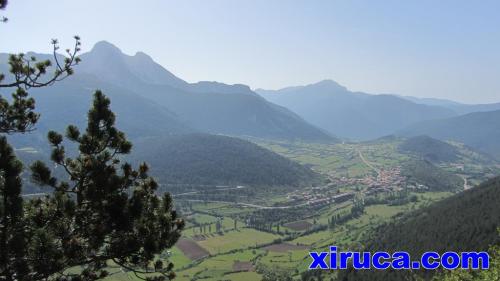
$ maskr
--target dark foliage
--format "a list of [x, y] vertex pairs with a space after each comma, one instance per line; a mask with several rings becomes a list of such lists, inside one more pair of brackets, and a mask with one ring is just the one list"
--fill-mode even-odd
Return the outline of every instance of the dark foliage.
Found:
[[405, 163], [402, 168], [402, 174], [408, 177], [409, 183], [421, 184], [427, 186], [431, 190], [447, 191], [451, 191], [456, 190], [463, 187], [463, 180], [458, 176], [444, 170], [434, 165], [430, 162], [426, 160], [413, 160]]
[[159, 170], [152, 170], [153, 174], [157, 176], [162, 182], [171, 183], [196, 184], [232, 184], [255, 185], [290, 185], [295, 186], [314, 183], [318, 180], [318, 175], [311, 170], [299, 164], [285, 158], [277, 154], [247, 141], [231, 137], [200, 134], [193, 134], [168, 138], [153, 138], [141, 141], [137, 144], [134, 154], [146, 159]]
[[293, 279], [290, 271], [285, 270], [277, 268], [270, 268], [266, 267], [261, 264], [257, 268], [257, 272], [261, 274], [262, 274], [262, 281], [293, 281]]
[[[59, 181], [52, 177], [49, 169], [41, 162], [35, 162], [31, 167], [33, 180], [41, 184], [51, 186], [54, 190], [51, 197], [31, 200], [27, 206], [27, 228], [32, 246], [29, 250], [33, 280], [40, 280], [50, 276], [59, 280], [96, 280], [107, 276], [106, 265], [109, 260], [137, 274], [160, 273], [154, 280], [173, 279], [173, 264], [163, 265], [162, 260], [155, 260], [155, 255], [173, 246], [180, 236], [184, 223], [173, 210], [172, 199], [166, 192], [161, 200], [154, 194], [158, 185], [148, 174], [148, 166], [142, 163], [136, 171], [127, 163], [121, 163], [119, 156], [129, 153], [132, 145], [114, 125], [115, 117], [109, 108], [110, 101], [98, 90], [94, 96], [93, 106], [89, 112], [87, 129], [82, 133], [74, 126], [68, 126], [66, 133], [66, 138], [78, 145], [79, 155], [75, 158], [66, 157], [63, 136], [55, 132], [50, 132], [47, 137], [52, 146], [52, 161], [63, 167], [69, 176], [69, 181]], [[68, 273], [63, 271], [73, 266], [83, 266], [82, 271]]]
[[[449, 251], [485, 251], [491, 245], [500, 243], [500, 238], [496, 230], [500, 225], [500, 177], [488, 181], [473, 189], [461, 193], [425, 208], [406, 215], [389, 223], [380, 226], [366, 237], [366, 250], [375, 251], [408, 251], [413, 257], [417, 257], [426, 251], [444, 252]], [[414, 280], [412, 274], [416, 272], [391, 270], [383, 271], [371, 271], [342, 271], [339, 280], [373, 281]], [[431, 278], [435, 271], [419, 271], [415, 273], [426, 279]]]
[[[7, 6], [8, 2], [7, 0], [0, 0], [0, 10], [6, 9], [4, 8]], [[0, 22], [6, 22], [9, 20], [5, 17], [1, 17], [0, 20]]]
[[[80, 38], [75, 35], [75, 45], [73, 50], [66, 49], [68, 56], [61, 61], [60, 57], [56, 52], [59, 48], [57, 40], [52, 39], [53, 51], [53, 60], [47, 60], [39, 61], [34, 57], [26, 58], [25, 54], [11, 55], [9, 57], [10, 74], [7, 81], [5, 75], [0, 73], [0, 88], [10, 89], [15, 88], [11, 102], [0, 95], [0, 132], [9, 134], [14, 133], [23, 133], [31, 130], [38, 120], [40, 115], [33, 111], [35, 107], [35, 102], [33, 98], [29, 97], [26, 91], [31, 88], [38, 88], [48, 86], [73, 74], [73, 67], [79, 63], [80, 59], [77, 55], [80, 50]], [[45, 79], [47, 73], [51, 68], [55, 69], [53, 73]]]
[[[61, 56], [56, 53], [59, 49], [58, 40], [52, 39], [51, 43], [53, 47], [53, 56], [52, 60], [47, 60], [39, 61], [34, 56], [27, 58], [25, 54], [21, 53], [17, 55], [13, 54], [9, 56], [9, 64], [12, 77], [7, 83], [0, 84], [0, 88], [4, 88], [21, 87], [25, 89], [45, 87], [53, 84], [58, 81], [62, 80], [68, 76], [73, 75], [73, 67], [79, 63], [80, 59], [78, 56], [81, 44], [79, 36], [74, 36], [75, 41], [74, 50], [66, 49], [65, 51], [68, 56], [63, 58], [61, 62]], [[52, 75], [47, 79], [43, 79], [50, 69], [54, 69]], [[1, 75], [0, 78], [0, 82], [4, 81], [5, 76]]]
[[454, 162], [458, 160], [458, 149], [451, 145], [439, 140], [437, 140], [427, 136], [418, 136], [406, 140], [399, 146], [399, 150], [404, 153], [408, 153], [413, 154], [425, 160], [436, 163], [445, 162]]
[[[16, 157], [11, 146], [7, 142], [5, 136], [0, 136], [0, 143], [0, 280], [38, 280], [35, 272], [40, 268], [32, 262], [37, 258], [30, 255], [35, 247], [40, 246], [27, 229], [28, 226], [32, 226], [27, 220], [25, 205], [21, 196], [22, 186], [21, 174], [23, 170], [23, 165]], [[56, 56], [56, 51], [59, 47], [56, 40], [52, 41], [56, 65], [54, 74], [46, 76], [48, 69], [53, 65], [51, 60], [39, 61], [35, 58], [26, 58], [24, 54], [10, 55], [8, 61], [10, 68], [10, 76], [6, 77], [4, 73], [0, 73], [0, 89], [15, 90], [10, 101], [0, 95], [0, 133], [6, 134], [17, 133], [24, 133], [30, 130], [38, 120], [38, 114], [34, 112], [35, 104], [34, 100], [28, 96], [27, 89], [35, 87], [45, 87], [63, 79], [73, 73], [72, 67], [80, 61], [77, 55], [79, 51], [80, 40], [77, 36], [74, 51], [67, 50], [69, 57], [65, 58], [63, 62], [59, 62]], [[0, 9], [4, 9], [8, 1], [0, 1]], [[45, 226], [43, 225], [36, 232], [45, 233]], [[42, 250], [41, 255], [46, 253]]]
[[27, 263], [24, 258], [26, 254], [26, 246], [24, 234], [24, 226], [23, 221], [24, 217], [23, 202], [21, 195], [22, 184], [20, 175], [22, 171], [22, 163], [16, 158], [12, 148], [7, 142], [6, 138], [3, 135], [0, 139], [0, 171], [1, 175], [0, 180], [0, 258], [0, 280], [10, 280], [2, 278], [16, 275], [22, 278], [26, 276], [28, 272]]
[[[47, 135], [52, 148], [51, 160], [65, 171], [66, 176], [62, 181], [53, 176], [51, 170], [41, 161], [34, 162], [31, 166], [33, 182], [53, 188], [47, 196], [23, 202], [21, 173], [23, 168], [4, 136], [0, 136], [0, 281], [52, 280], [57, 281], [86, 281], [102, 279], [108, 275], [107, 262], [111, 261], [146, 280], [164, 280], [174, 278], [173, 263], [165, 264], [155, 256], [171, 246], [179, 239], [184, 223], [173, 210], [173, 202], [168, 192], [160, 199], [155, 193], [158, 184], [148, 175], [148, 166], [142, 163], [136, 171], [129, 163], [123, 163], [119, 157], [130, 152], [132, 145], [115, 126], [115, 114], [109, 109], [110, 101], [98, 90], [94, 97], [93, 108], [88, 112], [87, 129], [81, 134], [76, 126], [69, 126], [65, 135], [78, 149], [78, 155], [73, 158], [66, 156], [62, 135], [52, 131]], [[28, 96], [27, 89], [46, 87], [73, 74], [73, 66], [79, 63], [80, 39], [76, 35], [74, 51], [66, 50], [66, 58], [55, 53], [58, 49], [57, 40], [53, 40], [53, 58], [39, 62], [35, 57], [28, 58], [23, 54], [9, 55], [10, 77], [0, 74], [0, 89], [15, 89], [11, 102], [0, 96], [0, 134], [25, 133], [31, 130], [38, 120], [39, 114], [35, 113], [35, 101]], [[7, 2], [1, 1], [0, 8], [4, 8]], [[45, 75], [52, 70], [52, 75]]]

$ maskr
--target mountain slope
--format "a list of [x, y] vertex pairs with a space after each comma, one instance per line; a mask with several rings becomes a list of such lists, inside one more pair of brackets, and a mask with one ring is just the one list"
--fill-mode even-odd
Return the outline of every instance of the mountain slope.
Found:
[[193, 128], [203, 132], [266, 138], [289, 139], [299, 139], [317, 141], [332, 141], [331, 136], [306, 122], [302, 118], [286, 109], [268, 102], [244, 85], [230, 85], [214, 82], [201, 82], [190, 84], [180, 79], [142, 53], [131, 56], [122, 53], [118, 48], [107, 42], [99, 42], [90, 52], [82, 55], [82, 64], [75, 68], [77, 76], [81, 74], [92, 75], [98, 79], [114, 85], [119, 85], [172, 111]]
[[[461, 193], [422, 209], [413, 212], [392, 222], [380, 226], [367, 237], [367, 250], [376, 251], [407, 251], [414, 257], [420, 256], [423, 252], [431, 250], [440, 253], [448, 251], [486, 251], [491, 244], [499, 244], [500, 240], [497, 229], [500, 225], [500, 188], [500, 178], [495, 178], [484, 183], [475, 188]], [[382, 280], [386, 281], [397, 280], [415, 280], [407, 276], [412, 272], [391, 270], [383, 271], [370, 271], [341, 272], [341, 280], [375, 281]], [[420, 272], [421, 276], [428, 278], [436, 271]]]
[[461, 115], [474, 112], [482, 112], [489, 111], [500, 110], [500, 103], [482, 104], [465, 104], [452, 101], [444, 99], [424, 98], [420, 98], [408, 96], [401, 96], [401, 97], [409, 100], [416, 103], [420, 104], [440, 106], [450, 109]]
[[436, 191], [454, 191], [463, 187], [463, 179], [456, 175], [432, 164], [432, 163], [426, 160], [411, 160], [403, 164], [401, 174], [407, 177], [409, 183], [425, 185], [429, 190]]
[[488, 112], [478, 112], [450, 118], [421, 122], [410, 126], [398, 132], [398, 135], [407, 136], [427, 135], [442, 140], [454, 140], [465, 144], [478, 150], [488, 154], [500, 160], [500, 130], [500, 110]]
[[64, 132], [68, 125], [74, 124], [82, 128], [86, 125], [86, 115], [91, 105], [92, 95], [96, 89], [101, 89], [111, 100], [111, 108], [117, 116], [117, 124], [132, 140], [145, 136], [164, 136], [189, 133], [196, 131], [187, 125], [174, 113], [163, 107], [128, 90], [98, 80], [91, 76], [81, 74], [77, 76], [68, 78], [50, 87], [35, 89], [31, 89], [30, 93], [36, 99], [36, 112], [42, 114], [36, 126], [36, 130], [28, 134], [20, 135], [14, 135], [10, 137], [15, 147], [34, 147], [38, 150], [48, 150], [46, 135], [49, 130]]
[[376, 138], [390, 134], [413, 123], [425, 120], [454, 116], [455, 114], [452, 110], [436, 106], [421, 105], [392, 95], [372, 95], [351, 91], [331, 80], [326, 80], [312, 85], [287, 88], [275, 91], [255, 90], [262, 96], [270, 101], [290, 109], [302, 117], [307, 121], [335, 135], [356, 139], [364, 140]]
[[122, 53], [120, 49], [108, 42], [101, 41], [96, 43], [90, 52], [81, 55], [82, 63], [75, 68], [77, 72], [91, 74], [112, 84], [118, 84], [135, 89], [143, 83], [147, 84], [164, 85], [169, 85], [175, 87], [182, 88], [186, 87], [188, 83], [177, 77], [160, 65], [154, 62], [153, 59], [146, 54], [141, 52], [136, 53], [134, 56], [129, 56]]
[[219, 136], [204, 134], [191, 134], [187, 135], [165, 138], [149, 138], [136, 142], [132, 156], [140, 160], [144, 160], [151, 164], [152, 174], [158, 177], [162, 183], [205, 184], [218, 184], [265, 185], [269, 186], [276, 185], [298, 186], [299, 185], [310, 184], [318, 180], [318, 175], [311, 170], [277, 154], [254, 144], [240, 139], [223, 136]]
[[417, 136], [408, 139], [401, 143], [398, 148], [400, 152], [413, 154], [421, 158], [435, 163], [446, 162], [453, 162], [458, 160], [458, 154], [459, 152], [457, 148], [445, 142], [438, 140], [432, 138], [427, 136]]

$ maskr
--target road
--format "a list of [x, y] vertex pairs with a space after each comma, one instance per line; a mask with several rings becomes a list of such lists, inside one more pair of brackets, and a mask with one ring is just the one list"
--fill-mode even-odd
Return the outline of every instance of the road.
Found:
[[471, 188], [472, 187], [468, 185], [468, 181], [466, 176], [462, 175], [460, 175], [462, 178], [464, 182], [464, 190], [467, 190]]
[[[245, 186], [235, 186], [237, 187], [227, 188], [211, 189], [211, 191], [218, 191], [235, 190], [239, 189], [248, 188]], [[200, 193], [202, 191], [194, 191], [190, 192], [182, 193], [172, 195], [173, 198], [180, 196], [191, 195]]]
[[22, 197], [31, 197], [44, 196], [48, 194], [46, 193], [32, 193], [30, 194], [23, 194]]
[[205, 202], [216, 203], [233, 204], [250, 207], [260, 209], [288, 209], [292, 208], [305, 206], [309, 204], [307, 203], [303, 203], [295, 205], [285, 206], [264, 206], [247, 203], [237, 202], [220, 201], [216, 200], [204, 200], [189, 199], [184, 201], [195, 202]]
[[367, 161], [364, 157], [361, 151], [357, 149], [359, 156], [363, 162], [377, 173], [378, 176], [380, 173], [380, 169], [376, 168], [373, 164]]

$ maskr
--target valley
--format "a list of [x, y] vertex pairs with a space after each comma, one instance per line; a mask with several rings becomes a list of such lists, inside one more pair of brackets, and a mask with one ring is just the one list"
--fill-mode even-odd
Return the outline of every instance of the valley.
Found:
[[[261, 280], [265, 274], [286, 274], [300, 281], [310, 262], [308, 254], [310, 250], [320, 250], [332, 245], [351, 248], [364, 246], [363, 238], [368, 232], [382, 224], [463, 191], [464, 187], [476, 184], [500, 172], [500, 166], [468, 148], [455, 144], [456, 154], [452, 162], [436, 162], [431, 164], [444, 173], [459, 175], [460, 182], [444, 183], [439, 177], [435, 179], [442, 184], [454, 186], [451, 190], [435, 189], [424, 184], [428, 179], [419, 180], [405, 175], [405, 165], [420, 158], [413, 154], [403, 153], [400, 147], [407, 140], [399, 138], [389, 138], [370, 142], [325, 144], [301, 142], [275, 141], [251, 138], [252, 142], [313, 169], [324, 177], [321, 184], [297, 188], [289, 186], [269, 187], [256, 185], [224, 186], [189, 186], [193, 191], [173, 193], [177, 207], [188, 223], [181, 242], [163, 255], [176, 265], [177, 280]], [[127, 272], [117, 272], [108, 280], [120, 280]]]
[[500, 281], [500, 65], [498, 1], [176, 1], [0, 1], [0, 35], [3, 39], [0, 51], [0, 281], [468, 281]]
[[[152, 66], [158, 66], [142, 55], [128, 56], [109, 43], [99, 43], [87, 57], [91, 63], [107, 53], [116, 60], [118, 70], [127, 69], [127, 90], [123, 89], [120, 81], [109, 84], [93, 77], [85, 67], [76, 80], [53, 87], [53, 93], [41, 92], [41, 104], [48, 107], [42, 114], [40, 130], [21, 138], [13, 137], [17, 155], [27, 164], [38, 159], [50, 160], [50, 150], [41, 135], [47, 131], [47, 123], [55, 124], [55, 129], [64, 130], [60, 116], [53, 114], [50, 106], [67, 103], [69, 98], [79, 100], [78, 106], [62, 115], [83, 114], [88, 97], [85, 93], [89, 82], [105, 86], [110, 92], [119, 117], [127, 117], [121, 123], [134, 142], [131, 154], [123, 158], [135, 165], [145, 162], [151, 165], [151, 174], [159, 183], [155, 194], [170, 193], [175, 203], [175, 212], [186, 221], [186, 226], [179, 241], [170, 249], [162, 252], [158, 257], [165, 262], [173, 262], [178, 281], [209, 280], [242, 280], [248, 281], [275, 280], [279, 275], [282, 280], [309, 280], [309, 252], [323, 250], [332, 245], [352, 249], [363, 249], [375, 229], [468, 190], [500, 173], [500, 165], [497, 158], [485, 153], [481, 146], [470, 146], [452, 138], [441, 139], [420, 135], [390, 135], [364, 141], [355, 141], [336, 137], [308, 123], [300, 116], [266, 101], [245, 86], [208, 83], [187, 84], [161, 67], [158, 75], [145, 76], [135, 71], [135, 62], [145, 60]], [[105, 281], [139, 280], [155, 274], [138, 274], [108, 261], [109, 274]], [[35, 185], [24, 174], [23, 198], [41, 198], [51, 193]], [[368, 138], [401, 128], [406, 124], [393, 124], [384, 129], [366, 134]], [[134, 118], [130, 102], [144, 109], [143, 118]], [[434, 109], [404, 101], [412, 110], [438, 112]], [[370, 100], [401, 101], [393, 97], [369, 97], [361, 96]], [[198, 112], [207, 103], [213, 107], [204, 115]], [[238, 114], [243, 106], [246, 117], [230, 119]], [[333, 85], [330, 81], [319, 85], [328, 89]], [[61, 167], [52, 167], [55, 174], [61, 174]], [[68, 97], [58, 98], [65, 91], [72, 93]], [[262, 113], [272, 117], [253, 118]], [[247, 109], [248, 102], [256, 106]], [[148, 96], [140, 89], [148, 89]], [[224, 119], [224, 124], [214, 120]], [[69, 145], [68, 151], [76, 149]]]

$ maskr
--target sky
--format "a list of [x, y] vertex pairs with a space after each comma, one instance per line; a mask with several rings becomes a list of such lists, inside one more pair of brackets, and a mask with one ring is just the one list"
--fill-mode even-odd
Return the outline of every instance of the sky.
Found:
[[9, 18], [9, 23], [0, 25], [0, 52], [50, 52], [50, 38], [58, 38], [63, 48], [71, 47], [73, 35], [77, 34], [82, 37], [83, 51], [89, 51], [96, 42], [106, 40], [119, 47], [124, 53], [132, 55], [139, 51], [147, 53], [156, 61], [179, 77], [190, 82], [203, 80], [246, 84], [253, 88], [276, 89], [291, 86], [308, 84], [327, 79], [332, 79], [354, 91], [358, 91], [450, 99], [467, 103], [481, 103], [500, 102], [500, 1], [418, 0], [413, 1], [385, 0], [306, 1], [282, 0], [181, 0], [177, 1], [157, 0], [130, 1], [106, 0], [69, 1], [63, 0], [11, 0], [6, 10], [0, 14]]

